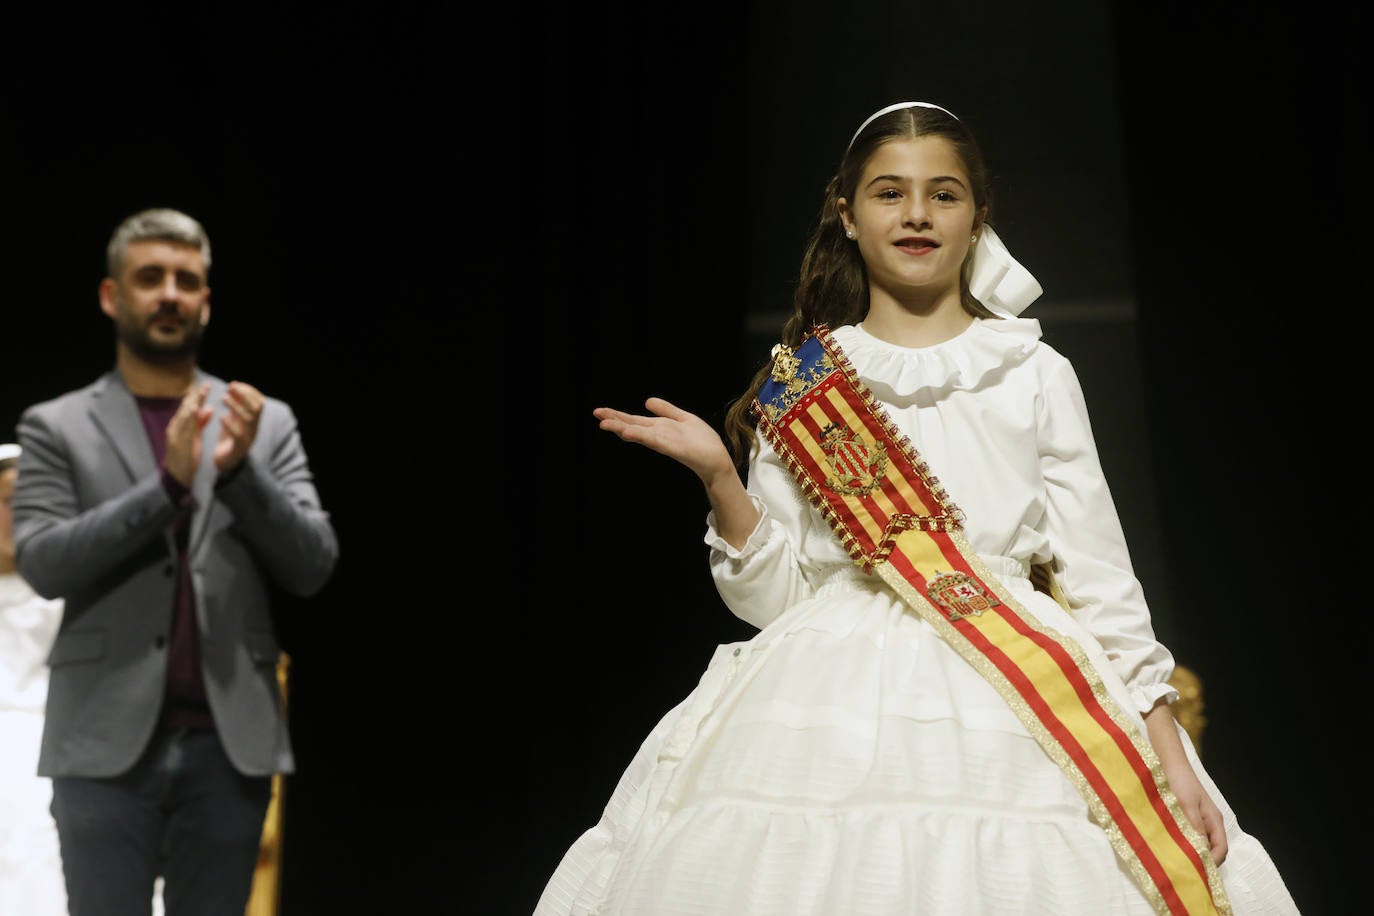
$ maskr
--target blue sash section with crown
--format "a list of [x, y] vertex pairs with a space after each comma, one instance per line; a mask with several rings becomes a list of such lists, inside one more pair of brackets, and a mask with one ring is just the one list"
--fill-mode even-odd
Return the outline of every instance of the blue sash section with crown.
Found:
[[771, 376], [761, 387], [758, 398], [761, 407], [774, 422], [793, 407], [804, 394], [837, 368], [818, 337], [811, 334], [795, 351], [778, 343], [772, 350], [773, 366]]

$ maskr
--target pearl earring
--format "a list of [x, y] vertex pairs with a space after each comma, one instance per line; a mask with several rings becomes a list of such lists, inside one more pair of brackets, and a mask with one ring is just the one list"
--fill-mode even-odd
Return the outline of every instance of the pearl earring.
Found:
[[851, 229], [846, 229], [846, 237], [850, 239], [854, 239], [855, 235], [854, 231]]
[[971, 244], [972, 244], [976, 245], [977, 241], [977, 237], [978, 236], [975, 235], [971, 236]]

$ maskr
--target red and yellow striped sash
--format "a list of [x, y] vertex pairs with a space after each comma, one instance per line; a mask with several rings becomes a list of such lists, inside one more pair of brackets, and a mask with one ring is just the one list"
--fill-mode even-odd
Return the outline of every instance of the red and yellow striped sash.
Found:
[[1166, 781], [1159, 760], [1143, 736], [1116, 705], [1078, 643], [1040, 624], [987, 569], [963, 536], [962, 516], [907, 438], [891, 423], [823, 325], [794, 350], [775, 346], [773, 371], [755, 403], [760, 429], [857, 562], [866, 571], [878, 575], [1001, 693], [1042, 747], [1074, 783], [1134, 879], [1159, 914], [1230, 914], [1230, 906], [1204, 839], [1187, 821]]

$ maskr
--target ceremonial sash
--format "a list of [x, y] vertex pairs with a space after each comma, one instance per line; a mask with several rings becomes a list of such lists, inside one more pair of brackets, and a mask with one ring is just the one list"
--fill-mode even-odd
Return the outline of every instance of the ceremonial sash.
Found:
[[1016, 600], [976, 555], [963, 534], [961, 514], [906, 436], [892, 424], [824, 326], [818, 326], [795, 350], [775, 346], [772, 373], [754, 403], [760, 429], [862, 570], [879, 576], [997, 689], [1037, 741], [1080, 791], [1094, 818], [1157, 913], [1174, 916], [1232, 912], [1204, 838], [1188, 822], [1166, 781], [1155, 751], [1114, 702], [1078, 643], [1044, 626]]

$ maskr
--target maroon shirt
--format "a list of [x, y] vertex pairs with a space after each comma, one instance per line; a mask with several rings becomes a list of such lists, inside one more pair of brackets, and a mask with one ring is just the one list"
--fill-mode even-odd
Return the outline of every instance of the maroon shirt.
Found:
[[[175, 585], [167, 638], [167, 680], [161, 723], [164, 728], [184, 727], [200, 730], [214, 730], [214, 725], [204, 688], [194, 592], [191, 578], [187, 547], [193, 505], [190, 491], [163, 468], [161, 474], [162, 484], [179, 509], [174, 529], [176, 553], [174, 565], [169, 568], [169, 575], [175, 575]], [[138, 407], [158, 465], [162, 467], [165, 458], [165, 431], [180, 402], [180, 398], [136, 397]]]

